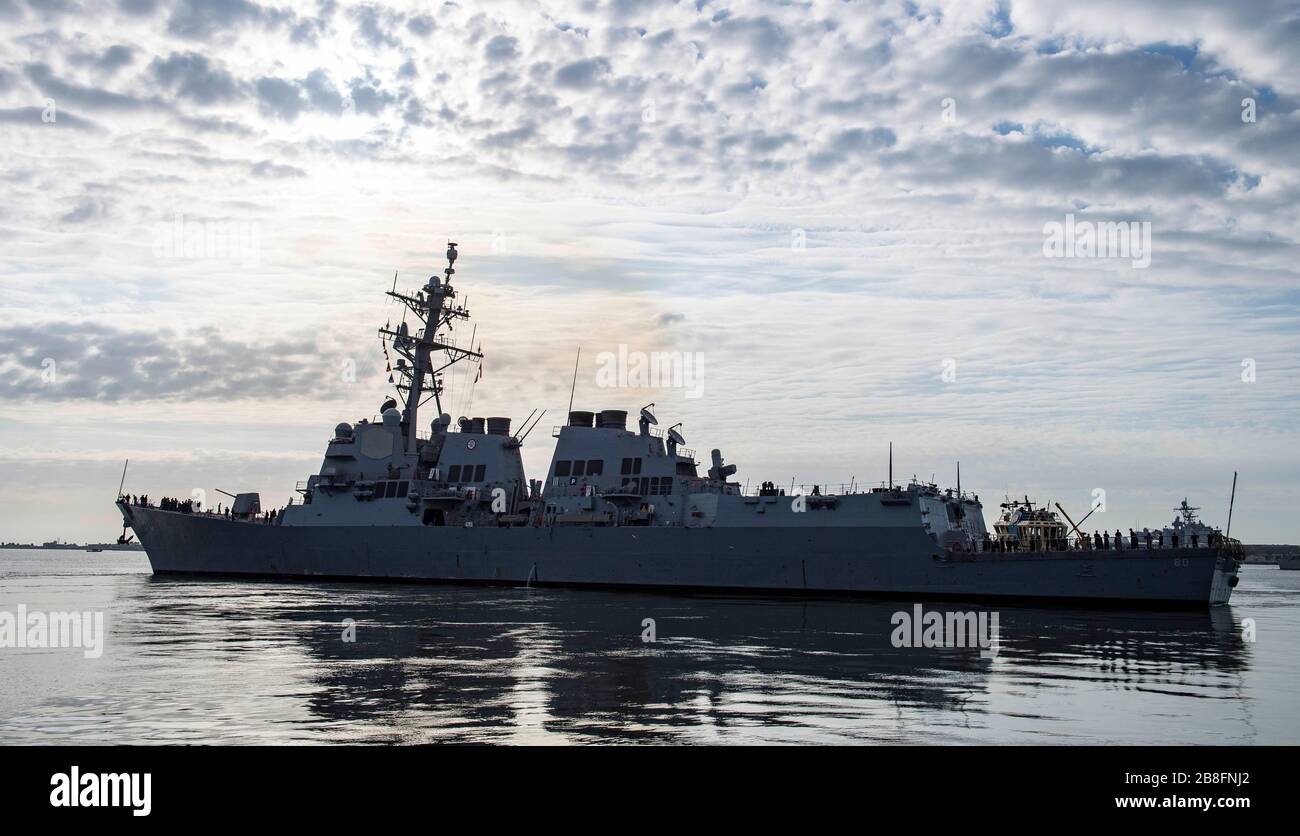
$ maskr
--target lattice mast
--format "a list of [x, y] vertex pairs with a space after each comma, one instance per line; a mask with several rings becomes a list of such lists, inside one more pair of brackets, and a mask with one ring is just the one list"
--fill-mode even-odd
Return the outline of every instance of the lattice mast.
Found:
[[442, 278], [435, 274], [429, 277], [427, 284], [413, 295], [392, 290], [386, 294], [403, 303], [415, 316], [419, 323], [416, 334], [412, 334], [404, 321], [396, 330], [387, 327], [379, 329], [380, 339], [387, 339], [399, 357], [393, 372], [400, 403], [404, 403], [403, 418], [407, 438], [406, 447], [408, 454], [416, 451], [419, 408], [430, 400], [434, 400], [438, 415], [442, 415], [443, 372], [463, 360], [482, 360], [482, 354], [469, 347], [458, 347], [449, 335], [453, 328], [453, 320], [469, 320], [468, 308], [455, 303], [457, 294], [451, 283], [457, 254], [457, 243], [449, 242], [446, 254], [448, 262]]

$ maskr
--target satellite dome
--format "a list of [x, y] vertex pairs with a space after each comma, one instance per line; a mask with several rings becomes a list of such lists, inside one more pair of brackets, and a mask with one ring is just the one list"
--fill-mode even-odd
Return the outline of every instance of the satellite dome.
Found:
[[344, 422], [337, 425], [334, 432], [336, 438], [351, 438], [353, 435], [353, 428], [349, 423]]
[[399, 424], [401, 420], [401, 416], [398, 410], [395, 408], [390, 407], [382, 413], [382, 417], [384, 425], [394, 425]]

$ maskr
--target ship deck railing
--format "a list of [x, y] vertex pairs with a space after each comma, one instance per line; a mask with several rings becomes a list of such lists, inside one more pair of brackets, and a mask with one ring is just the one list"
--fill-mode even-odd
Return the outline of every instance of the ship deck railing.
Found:
[[[769, 493], [765, 495], [801, 496], [811, 496], [816, 488], [817, 495], [842, 497], [891, 490], [885, 481], [875, 485], [855, 482], [837, 484], [829, 482], [805, 483], [776, 483], [773, 488], [777, 493]], [[742, 488], [741, 494], [745, 496], [762, 496], [764, 489], [760, 486], [755, 488], [751, 483]], [[902, 493], [906, 490], [903, 486], [895, 485], [892, 490]]]
[[1123, 540], [1123, 545], [1117, 544], [1113, 537], [1108, 545], [1104, 540], [1101, 546], [1089, 545], [1071, 536], [1062, 547], [1044, 548], [1043, 541], [1036, 541], [1031, 544], [1024, 540], [1014, 546], [1009, 544], [1006, 549], [996, 548], [1000, 541], [995, 538], [989, 544], [991, 548], [983, 548], [984, 543], [977, 543], [977, 549], [967, 551], [982, 554], [1027, 554], [1047, 552], [1111, 553], [1116, 552], [1159, 552], [1193, 550], [1223, 550], [1233, 555], [1241, 551], [1240, 541], [1234, 538], [1212, 543], [1201, 541], [1195, 544], [1180, 541], [1176, 547], [1167, 540], [1161, 543], [1153, 539], [1149, 545], [1141, 538], [1135, 547], [1127, 536]]
[[[723, 493], [748, 497], [773, 496], [810, 496], [839, 497], [861, 495], [882, 492], [906, 493], [906, 488], [896, 485], [891, 489], [885, 482], [875, 486], [858, 483], [843, 483], [836, 485], [825, 483], [813, 483], [779, 484], [774, 487], [774, 493], [763, 494], [763, 487], [739, 486], [735, 483], [720, 484], [705, 478], [680, 477], [685, 481], [687, 493]], [[569, 497], [585, 495], [593, 488], [589, 485], [551, 485], [548, 489], [548, 495]], [[591, 495], [599, 496], [605, 493], [626, 495], [625, 491], [614, 488], [607, 490], [596, 490]], [[971, 499], [971, 494], [963, 494], [963, 498]], [[664, 494], [645, 494], [649, 496]]]
[[[794, 496], [798, 495], [811, 496], [815, 488], [821, 496], [849, 496], [878, 493], [908, 494], [910, 486], [896, 482], [891, 486], [886, 480], [877, 483], [859, 482], [854, 480], [849, 483], [835, 483], [828, 481], [812, 483], [775, 483], [774, 488], [781, 495]], [[916, 487], [927, 489], [936, 496], [973, 501], [977, 499], [976, 495], [968, 491], [962, 491], [959, 495], [955, 490], [950, 497], [947, 490], [930, 483], [916, 483]], [[744, 496], [761, 496], [762, 488], [753, 486], [752, 480], [741, 490]]]

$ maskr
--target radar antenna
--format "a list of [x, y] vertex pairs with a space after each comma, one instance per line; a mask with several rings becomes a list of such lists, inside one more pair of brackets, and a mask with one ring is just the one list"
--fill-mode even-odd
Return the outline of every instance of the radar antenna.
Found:
[[650, 408], [656, 406], [653, 402], [641, 408], [638, 424], [639, 434], [644, 437], [649, 435], [649, 428], [653, 425], [657, 425], [657, 420]]
[[1197, 521], [1195, 512], [1200, 510], [1200, 506], [1189, 506], [1187, 497], [1184, 497], [1179, 506], [1173, 509], [1180, 514], [1182, 520], [1186, 523], [1192, 523]]

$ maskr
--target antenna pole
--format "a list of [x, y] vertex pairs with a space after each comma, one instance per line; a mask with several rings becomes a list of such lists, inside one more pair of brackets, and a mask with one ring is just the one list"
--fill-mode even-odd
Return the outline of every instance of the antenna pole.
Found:
[[892, 491], [893, 487], [892, 468], [893, 463], [892, 454], [892, 440], [889, 444], [889, 472], [888, 470], [889, 487]]
[[1233, 507], [1235, 503], [1235, 489], [1237, 481], [1237, 472], [1234, 470], [1234, 474], [1230, 501], [1230, 505], [1227, 526], [1225, 533], [1225, 540], [1230, 536]]
[[129, 463], [129, 458], [125, 460], [122, 475], [119, 486], [119, 490], [117, 495], [120, 499], [124, 487], [124, 483], [125, 477]]
[[[462, 408], [454, 411], [459, 412], [468, 413], [471, 409], [473, 399], [468, 397], [457, 388], [454, 392], [452, 406], [455, 407], [458, 400]], [[469, 350], [473, 350], [477, 327], [477, 323], [472, 327], [471, 337], [469, 344]], [[465, 382], [464, 378], [469, 377], [468, 366], [461, 379], [461, 383], [465, 388], [467, 392], [471, 389], [471, 386]], [[441, 414], [441, 403], [439, 398], [436, 404]], [[455, 382], [455, 372], [453, 369], [453, 385]], [[471, 403], [465, 403], [469, 399]]]
[[[573, 375], [573, 379], [571, 387], [571, 394], [568, 408], [568, 412], [571, 413], [574, 396], [576, 389], [576, 380], [578, 369], [581, 347], [579, 345], [575, 359], [575, 365]], [[567, 419], [567, 413], [566, 414], [566, 421]]]
[[962, 498], [961, 497], [961, 481], [960, 464], [959, 459], [956, 464], [957, 486], [957, 491], [958, 499]]
[[518, 438], [519, 433], [525, 429], [536, 413], [536, 409], [533, 409], [527, 417], [520, 424], [518, 429], [515, 434], [515, 437]]
[[541, 414], [533, 422], [519, 438], [521, 445], [526, 438], [540, 422], [548, 410], [542, 410]]

